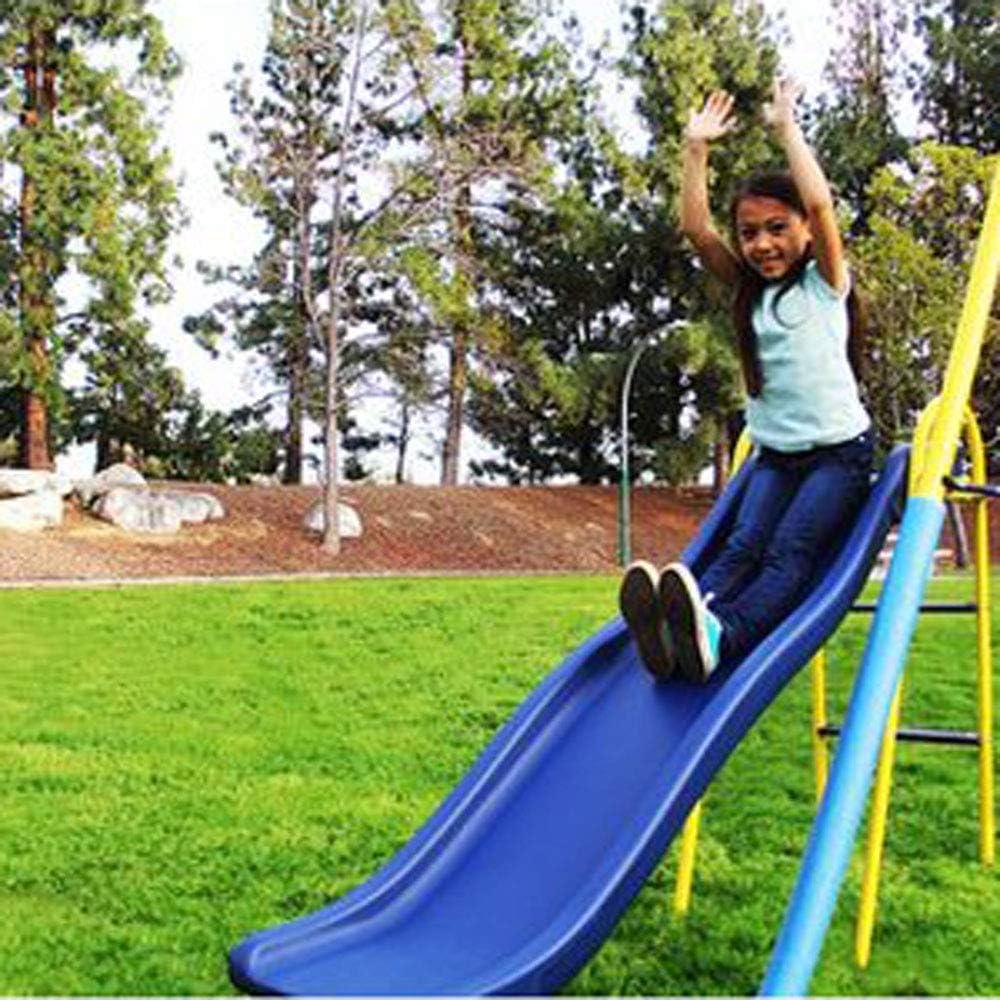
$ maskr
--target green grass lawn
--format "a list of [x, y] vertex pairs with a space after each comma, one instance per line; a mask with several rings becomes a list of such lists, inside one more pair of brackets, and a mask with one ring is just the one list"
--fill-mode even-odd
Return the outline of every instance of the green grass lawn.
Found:
[[[225, 973], [226, 950], [248, 932], [310, 911], [358, 884], [393, 854], [450, 790], [501, 723], [546, 672], [613, 613], [616, 580], [606, 576], [532, 579], [378, 580], [4, 593], [4, 681], [0, 693], [0, 994], [212, 994], [232, 992]], [[573, 994], [747, 994], [757, 989], [798, 868], [813, 808], [808, 677], [803, 674], [788, 689], [727, 764], [708, 795], [692, 911], [684, 922], [672, 915], [673, 849], [601, 951], [566, 989]], [[899, 754], [873, 959], [866, 973], [853, 968], [851, 942], [860, 870], [858, 851], [812, 988], [819, 994], [1000, 994], [1000, 883], [977, 863], [976, 769], [974, 752], [902, 745]], [[971, 728], [975, 716], [972, 620], [935, 618], [920, 624], [903, 715], [906, 722]], [[868, 620], [860, 616], [846, 625], [830, 650], [833, 709], [841, 711]], [[938, 595], [967, 593], [967, 580], [934, 583]]]

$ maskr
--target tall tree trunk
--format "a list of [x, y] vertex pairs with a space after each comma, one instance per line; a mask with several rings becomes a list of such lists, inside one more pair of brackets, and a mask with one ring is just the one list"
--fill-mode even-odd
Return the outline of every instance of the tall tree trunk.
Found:
[[284, 464], [282, 482], [287, 485], [297, 485], [302, 483], [303, 422], [304, 414], [303, 398], [304, 394], [303, 383], [304, 379], [301, 371], [293, 368], [289, 382], [284, 441]]
[[967, 532], [959, 505], [952, 501], [946, 501], [946, 512], [947, 522], [952, 532], [955, 568], [964, 569], [970, 565], [970, 549]]
[[323, 500], [324, 522], [322, 548], [333, 556], [340, 553], [339, 486], [337, 410], [339, 406], [339, 332], [342, 310], [342, 279], [346, 253], [343, 229], [343, 205], [347, 166], [347, 153], [360, 80], [365, 38], [368, 30], [369, 3], [365, 0], [358, 9], [354, 44], [353, 61], [344, 112], [342, 139], [333, 191], [333, 208], [330, 226], [329, 255], [327, 270], [329, 303], [326, 332], [327, 367], [325, 428], [325, 479]]
[[579, 443], [576, 456], [577, 466], [577, 475], [581, 484], [596, 485], [600, 483], [602, 479], [603, 466], [592, 439], [588, 438]]
[[410, 436], [410, 427], [411, 417], [409, 400], [404, 398], [401, 405], [400, 429], [397, 441], [395, 475], [394, 480], [396, 484], [403, 484], [405, 480], [405, 465]]
[[442, 465], [441, 484], [447, 486], [457, 485], [460, 463], [461, 434], [464, 416], [464, 400], [466, 391], [468, 374], [468, 329], [463, 319], [453, 329], [451, 342], [448, 390], [448, 406], [445, 438], [442, 455]]
[[[963, 63], [957, 55], [951, 55], [952, 84], [952, 100], [948, 106], [945, 142], [952, 145], [962, 144], [962, 130], [965, 111], [966, 84], [963, 72]], [[964, 16], [964, 0], [952, 0], [950, 11], [952, 38], [962, 23]]]
[[720, 419], [717, 423], [715, 440], [713, 446], [713, 495], [719, 496], [728, 481], [730, 470], [730, 446], [729, 437], [725, 420]]
[[110, 449], [109, 440], [106, 430], [102, 428], [98, 430], [95, 440], [95, 471], [99, 471], [106, 467], [107, 463], [106, 459]]
[[[447, 486], [457, 485], [459, 476], [462, 427], [464, 422], [464, 404], [468, 379], [468, 356], [470, 344], [470, 333], [467, 304], [462, 302], [452, 330], [450, 353], [446, 430], [442, 456], [441, 484]], [[471, 295], [473, 291], [471, 185], [463, 183], [456, 194], [453, 215], [453, 224], [456, 278], [460, 292], [464, 295]], [[468, 101], [472, 90], [472, 80], [462, 2], [455, 7], [456, 36], [463, 105]]]
[[303, 428], [306, 373], [308, 361], [308, 349], [305, 345], [308, 319], [304, 316], [301, 272], [303, 268], [301, 257], [297, 255], [293, 269], [294, 275], [293, 282], [296, 292], [296, 315], [293, 328], [288, 332], [289, 339], [286, 358], [288, 369], [288, 393], [284, 439], [284, 467], [282, 481], [288, 485], [299, 485], [302, 480]]
[[[19, 309], [31, 381], [23, 391], [19, 448], [19, 464], [30, 469], [51, 469], [47, 407], [43, 389], [50, 377], [51, 364], [47, 339], [53, 312], [48, 288], [45, 252], [32, 231], [39, 192], [35, 181], [26, 170], [22, 178], [20, 198], [21, 255], [19, 289]], [[51, 121], [56, 104], [55, 69], [46, 62], [49, 48], [54, 46], [54, 33], [36, 26], [31, 29], [27, 57], [23, 70], [25, 89], [25, 107], [21, 117], [22, 128], [36, 128], [41, 121]]]
[[118, 391], [113, 389], [106, 411], [99, 416], [99, 425], [96, 440], [95, 471], [103, 470], [119, 460], [120, 454], [119, 443], [115, 437], [114, 423], [110, 415], [115, 411], [118, 400]]
[[[23, 397], [20, 458], [20, 465], [26, 469], [47, 470], [53, 467], [49, 449], [47, 407], [44, 397], [35, 389], [30, 387], [23, 390]], [[46, 372], [49, 362], [45, 340], [36, 336], [29, 336], [27, 342], [31, 368], [37, 376]]]
[[289, 387], [285, 449], [285, 468], [283, 480], [286, 484], [298, 484], [302, 482], [303, 436], [311, 335], [314, 328], [315, 314], [311, 266], [312, 261], [311, 194], [314, 178], [310, 170], [306, 175], [297, 179], [295, 243], [295, 255], [293, 263], [293, 283], [295, 299], [295, 329], [288, 349]]
[[[340, 315], [339, 292], [331, 282], [331, 306], [329, 312], [326, 349], [327, 353], [326, 409], [324, 451], [325, 474], [323, 504], [324, 514], [324, 527], [322, 541], [322, 548], [333, 556], [340, 553], [338, 445], [337, 419], [339, 379], [339, 331]], [[333, 276], [339, 280], [339, 267], [333, 271]]]

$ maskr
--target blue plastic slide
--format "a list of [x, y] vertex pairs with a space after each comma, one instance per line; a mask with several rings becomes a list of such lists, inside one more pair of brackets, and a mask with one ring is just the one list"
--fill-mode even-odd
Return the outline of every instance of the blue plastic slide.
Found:
[[[649, 875], [707, 785], [757, 717], [831, 633], [852, 604], [896, 515], [905, 481], [906, 448], [894, 451], [850, 533], [820, 568], [804, 603], [736, 669], [723, 670], [703, 687], [676, 680], [657, 683], [642, 667], [620, 619], [612, 622], [567, 658], [525, 701], [449, 797], [399, 854], [363, 885], [326, 908], [282, 926], [253, 934], [231, 951], [229, 972], [236, 987], [255, 993], [326, 995], [462, 995], [551, 993], [572, 977], [598, 948]], [[732, 481], [683, 556], [696, 572], [725, 536], [746, 480], [749, 465]]]

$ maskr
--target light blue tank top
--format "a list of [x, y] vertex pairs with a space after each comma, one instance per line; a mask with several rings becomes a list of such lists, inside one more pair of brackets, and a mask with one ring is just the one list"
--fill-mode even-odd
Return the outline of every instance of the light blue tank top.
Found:
[[778, 285], [766, 287], [752, 315], [764, 380], [763, 393], [747, 402], [747, 426], [754, 443], [786, 453], [845, 442], [868, 429], [872, 421], [859, 400], [858, 387], [847, 356], [848, 322], [846, 303], [847, 291], [840, 295], [823, 279], [814, 260], [808, 263], [800, 280], [782, 296], [774, 311]]

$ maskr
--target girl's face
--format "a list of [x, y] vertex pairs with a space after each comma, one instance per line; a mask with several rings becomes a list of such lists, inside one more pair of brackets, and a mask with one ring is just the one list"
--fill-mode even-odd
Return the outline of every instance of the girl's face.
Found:
[[765, 196], [749, 195], [740, 199], [736, 208], [735, 223], [739, 249], [745, 261], [767, 281], [781, 280], [803, 258], [811, 239], [811, 233], [807, 219], [792, 207], [777, 199]]

